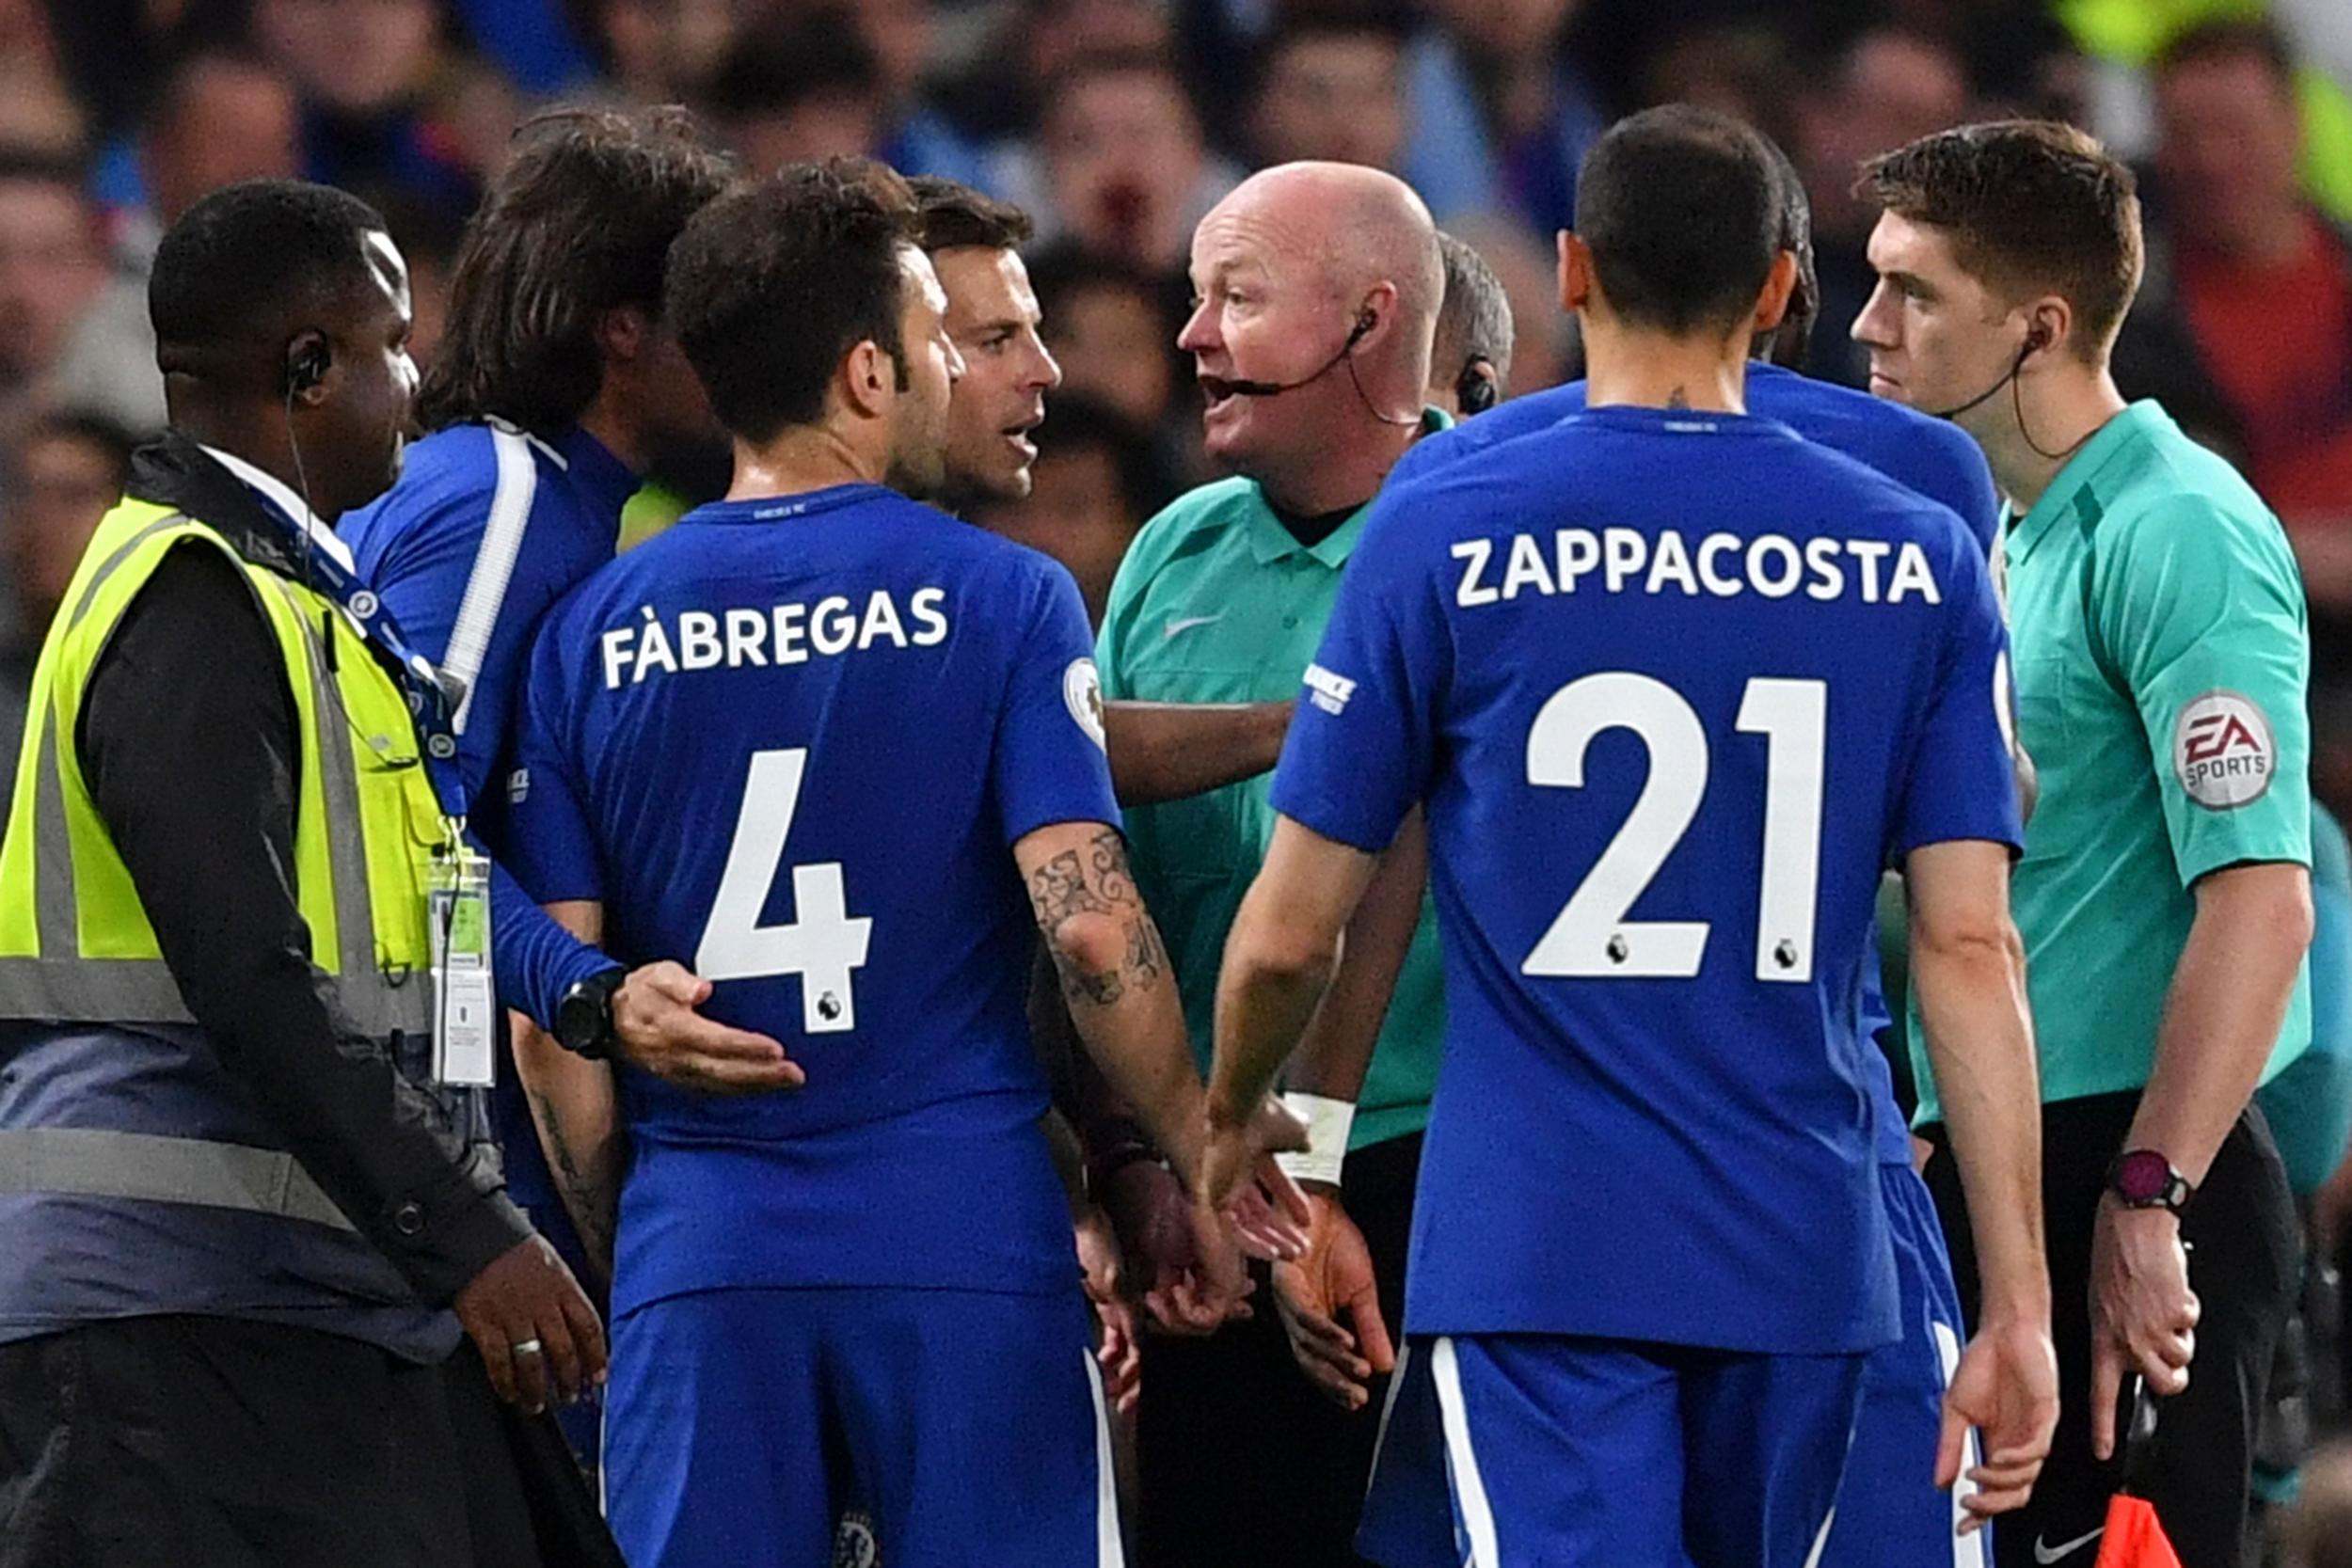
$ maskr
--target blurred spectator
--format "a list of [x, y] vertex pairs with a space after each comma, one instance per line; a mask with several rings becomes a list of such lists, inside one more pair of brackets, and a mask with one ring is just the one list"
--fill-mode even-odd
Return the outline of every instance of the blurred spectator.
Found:
[[1969, 82], [1960, 57], [1949, 46], [1924, 35], [1877, 27], [1855, 38], [1807, 78], [1809, 88], [1797, 99], [1797, 155], [1812, 207], [1823, 329], [1813, 334], [1805, 372], [1859, 388], [1867, 384], [1867, 355], [1847, 336], [1877, 281], [1864, 252], [1878, 210], [1856, 196], [1855, 187], [1863, 161], [1969, 119]]
[[2300, 1498], [2283, 1519], [2279, 1535], [2279, 1568], [2352, 1568], [2352, 1444], [2338, 1443], [2322, 1450], [2305, 1465]]
[[101, 518], [120, 498], [127, 478], [133, 441], [129, 435], [104, 419], [80, 414], [47, 414], [31, 421], [17, 443], [0, 518], [9, 596], [0, 635], [0, 778], [13, 779], [34, 666], [48, 625], [63, 600], [85, 546]]
[[1185, 289], [1131, 267], [1090, 261], [1070, 245], [1051, 247], [1031, 258], [1031, 280], [1042, 312], [1041, 337], [1062, 369], [1064, 393], [1097, 399], [1146, 435], [1165, 477], [1164, 495], [1171, 498], [1200, 467], [1199, 407], [1192, 394], [1190, 358], [1176, 352], [1175, 341], [1185, 312], [1180, 308]]
[[474, 47], [523, 92], [545, 96], [582, 90], [592, 86], [596, 62], [583, 37], [577, 9], [562, 0], [452, 0], [453, 8]]
[[1644, 101], [1648, 103], [1684, 103], [1727, 114], [1757, 128], [1783, 148], [1795, 141], [1789, 105], [1796, 95], [1787, 43], [1780, 33], [1762, 24], [1744, 23], [1690, 29], [1672, 36], [1654, 57], [1645, 79]]
[[1165, 0], [1012, 0], [1001, 8], [999, 24], [973, 64], [950, 88], [957, 120], [989, 138], [1016, 138], [1031, 134], [1041, 117], [1047, 88], [1082, 55], [1108, 54], [1169, 58], [1174, 41]]
[[86, 141], [86, 118], [66, 82], [47, 18], [37, 0], [0, 0], [0, 146], [63, 155], [78, 150]]
[[1237, 172], [1208, 153], [1184, 87], [1162, 59], [1148, 53], [1081, 55], [1048, 84], [1035, 152], [1024, 145], [1002, 145], [992, 153], [986, 187], [1035, 214], [1042, 241], [1072, 240], [1089, 255], [1164, 275], [1183, 272], [1196, 222], [1237, 179]]
[[1546, 238], [1572, 222], [1576, 172], [1584, 151], [1606, 125], [1598, 94], [1562, 52], [1562, 40], [1579, 0], [1427, 0], [1425, 10], [1439, 24], [1418, 38], [1406, 52], [1407, 98], [1412, 132], [1403, 172], [1441, 223], [1470, 211], [1507, 209]]
[[2341, 603], [2352, 599], [2352, 241], [2313, 212], [2297, 184], [2298, 122], [2292, 61], [2281, 35], [2265, 23], [2217, 23], [2186, 32], [2167, 47], [2156, 67], [2159, 188], [2170, 247], [2169, 285], [2199, 355], [2234, 418], [2254, 484], [2296, 537], [2314, 595]]
[[1444, 291], [1433, 338], [1429, 384], [1424, 401], [1457, 420], [1488, 409], [1508, 395], [1515, 337], [1510, 302], [1499, 278], [1477, 250], [1450, 232], [1438, 233], [1444, 270]]
[[98, 222], [84, 189], [83, 171], [76, 163], [39, 155], [0, 153], [0, 432], [5, 432], [21, 413], [35, 384], [53, 368], [75, 322], [103, 289], [106, 277]]
[[1092, 624], [1099, 627], [1112, 580], [1142, 522], [1168, 498], [1146, 434], [1114, 408], [1098, 399], [1064, 393], [1049, 401], [1046, 424], [1038, 432], [1039, 455], [1032, 467], [1033, 489], [1025, 501], [985, 504], [973, 512], [974, 522], [1045, 553], [1063, 564], [1077, 581]]
[[622, 99], [641, 103], [686, 102], [698, 96], [721, 68], [737, 29], [731, 0], [570, 0], [589, 46], [603, 65], [610, 87]]
[[421, 111], [437, 61], [440, 18], [434, 0], [253, 0], [253, 36], [265, 59], [290, 76], [304, 100], [305, 175], [324, 182], [343, 186], [399, 187], [462, 218], [479, 198], [479, 183], [447, 134]]
[[932, 63], [935, 31], [933, 0], [862, 0], [842, 11], [860, 29], [880, 69], [884, 127], [873, 152], [888, 164], [909, 175], [935, 175], [975, 185], [984, 175], [981, 149], [927, 101], [926, 79]]
[[293, 90], [283, 78], [250, 58], [203, 52], [186, 57], [173, 67], [138, 137], [117, 155], [125, 188], [137, 191], [142, 204], [115, 217], [115, 276], [104, 293], [76, 325], [59, 360], [53, 384], [56, 404], [98, 412], [141, 435], [160, 431], [166, 420], [146, 293], [154, 247], [164, 230], [204, 194], [242, 180], [294, 177], [300, 170], [299, 111]]
[[1247, 115], [1252, 149], [1260, 166], [1300, 160], [1332, 160], [1397, 170], [1408, 129], [1403, 99], [1403, 34], [1393, 24], [1369, 13], [1313, 13], [1278, 25], [1261, 46], [1256, 91]]
[[763, 177], [790, 163], [867, 154], [881, 140], [884, 119], [881, 65], [859, 28], [828, 11], [753, 28], [736, 40], [709, 87], [707, 103], [710, 119], [751, 177]]

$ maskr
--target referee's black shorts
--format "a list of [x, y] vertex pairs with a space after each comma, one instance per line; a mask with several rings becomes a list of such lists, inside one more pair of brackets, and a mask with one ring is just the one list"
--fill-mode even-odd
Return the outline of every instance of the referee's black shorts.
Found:
[[[2183, 1219], [2191, 1282], [2201, 1307], [2188, 1389], [2162, 1404], [2157, 1436], [2134, 1489], [2151, 1499], [2185, 1568], [2238, 1568], [2245, 1561], [2250, 1466], [2276, 1347], [2291, 1310], [2300, 1262], [2296, 1213], [2284, 1169], [2259, 1110], [2249, 1107], [2229, 1134]], [[1999, 1520], [1993, 1534], [1998, 1568], [2086, 1568], [2094, 1558], [2108, 1499], [2121, 1482], [2120, 1461], [2095, 1461], [2090, 1445], [2090, 1262], [2093, 1227], [2106, 1169], [2127, 1136], [2138, 1098], [2137, 1091], [2045, 1104], [2042, 1115], [2043, 1194], [2062, 1409], [2052, 1453], [2028, 1506]], [[1926, 1132], [1937, 1149], [1925, 1174], [1943, 1220], [1964, 1309], [1973, 1323], [1979, 1307], [1977, 1268], [1956, 1165], [1939, 1126]]]
[[296, 1327], [220, 1318], [152, 1316], [112, 1320], [0, 1346], [0, 1568], [619, 1568], [620, 1561], [551, 1423], [512, 1416], [499, 1405], [469, 1343], [442, 1365], [417, 1366], [354, 1339]]
[[[1251, 1317], [1205, 1338], [1152, 1338], [1147, 1348], [1138, 1417], [1136, 1568], [1358, 1568], [1353, 1544], [1385, 1402], [1387, 1378], [1375, 1378], [1365, 1408], [1346, 1413], [1319, 1395], [1292, 1356], [1262, 1268]], [[1348, 1156], [1343, 1175], [1344, 1206], [1367, 1241], [1391, 1336], [1401, 1345], [1404, 1271], [1422, 1137], [1417, 1133], [1368, 1147]]]

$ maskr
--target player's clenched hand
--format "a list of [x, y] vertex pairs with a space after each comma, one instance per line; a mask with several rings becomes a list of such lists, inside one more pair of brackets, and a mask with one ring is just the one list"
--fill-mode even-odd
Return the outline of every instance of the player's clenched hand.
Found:
[[2178, 1217], [2162, 1209], [2133, 1210], [2103, 1197], [2094, 1227], [2090, 1270], [2090, 1305], [2093, 1366], [2090, 1411], [2094, 1453], [2103, 1461], [2114, 1453], [2117, 1407], [2126, 1373], [2137, 1370], [2153, 1394], [2170, 1398], [2187, 1387], [2201, 1304], [2188, 1282], [2186, 1252], [2180, 1240]]
[[479, 1350], [499, 1397], [534, 1414], [544, 1409], [550, 1392], [562, 1402], [571, 1403], [587, 1385], [604, 1381], [607, 1361], [604, 1333], [595, 1310], [564, 1262], [548, 1242], [534, 1233], [501, 1254], [464, 1287], [452, 1303], [456, 1315]]
[[1375, 1277], [1364, 1240], [1334, 1192], [1317, 1188], [1307, 1195], [1312, 1212], [1308, 1252], [1298, 1262], [1277, 1263], [1272, 1275], [1274, 1299], [1295, 1360], [1321, 1393], [1347, 1410], [1360, 1409], [1369, 1401], [1369, 1377], [1393, 1370], [1395, 1354], [1379, 1306]]
[[1243, 1251], [1261, 1259], [1278, 1261], [1303, 1257], [1309, 1243], [1308, 1230], [1313, 1216], [1306, 1196], [1274, 1159], [1275, 1153], [1307, 1148], [1307, 1132], [1303, 1124], [1276, 1100], [1268, 1096], [1247, 1119], [1235, 1123], [1210, 1117], [1199, 1159], [1195, 1196], [1203, 1205], [1227, 1214]]
[[1175, 1175], [1154, 1162], [1138, 1160], [1120, 1167], [1107, 1181], [1104, 1203], [1125, 1252], [1127, 1273], [1152, 1322], [1168, 1333], [1206, 1336], [1230, 1318], [1249, 1316], [1246, 1298], [1251, 1289], [1234, 1243], [1220, 1217], [1199, 1209]]
[[695, 1011], [711, 994], [711, 983], [665, 959], [633, 971], [613, 997], [613, 1019], [622, 1052], [632, 1064], [679, 1088], [708, 1093], [738, 1094], [800, 1087], [804, 1082], [804, 1071], [788, 1058], [780, 1043], [766, 1036], [736, 1029], [705, 1018]]
[[2056, 1359], [2047, 1322], [2041, 1319], [2019, 1319], [1998, 1323], [1988, 1323], [1966, 1347], [1946, 1395], [1935, 1477], [1937, 1486], [1950, 1488], [1961, 1479], [1967, 1430], [1974, 1425], [1981, 1434], [1982, 1461], [1965, 1473], [1975, 1489], [1961, 1498], [1970, 1516], [1961, 1525], [1961, 1533], [1973, 1533], [1991, 1516], [2024, 1505], [2050, 1450], [2059, 1402]]
[[1134, 1307], [1126, 1297], [1119, 1242], [1109, 1219], [1100, 1207], [1089, 1205], [1074, 1218], [1073, 1227], [1085, 1291], [1097, 1316], [1102, 1335], [1097, 1354], [1108, 1403], [1121, 1415], [1131, 1413], [1139, 1399], [1141, 1354]]

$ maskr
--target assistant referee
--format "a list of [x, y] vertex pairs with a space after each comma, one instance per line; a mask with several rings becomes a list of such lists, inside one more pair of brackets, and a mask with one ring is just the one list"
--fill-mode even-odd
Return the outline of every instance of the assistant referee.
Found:
[[[1867, 177], [1884, 210], [1868, 249], [1881, 281], [1852, 332], [1870, 351], [1873, 391], [1953, 419], [1979, 440], [2010, 503], [1999, 551], [2011, 614], [2018, 738], [2040, 770], [2040, 792], [2012, 888], [2042, 1057], [2046, 1224], [2065, 1413], [2034, 1500], [1994, 1540], [2003, 1568], [2091, 1561], [2117, 1481], [2116, 1414], [2137, 1372], [2165, 1400], [2151, 1465], [2138, 1479], [2186, 1568], [2233, 1568], [2242, 1559], [2254, 1430], [2297, 1263], [2293, 1207], [2278, 1152], [2249, 1096], [2309, 1044], [2310, 806], [2305, 695], [2310, 653], [2299, 575], [2278, 521], [2230, 465], [2188, 440], [2156, 403], [2124, 404], [2108, 371], [2108, 352], [2140, 277], [2143, 241], [2132, 175], [2090, 137], [2067, 125], [2017, 121], [1944, 132], [1876, 160]], [[1928, 1169], [1964, 1287], [1975, 1276], [1957, 1179], [1942, 1150], [1936, 1088], [1916, 1051], [1923, 1132], [1939, 1148]]]

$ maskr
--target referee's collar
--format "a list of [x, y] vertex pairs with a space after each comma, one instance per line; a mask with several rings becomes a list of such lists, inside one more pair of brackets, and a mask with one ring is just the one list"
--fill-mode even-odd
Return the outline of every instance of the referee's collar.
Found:
[[[1281, 521], [1261, 485], [1252, 482], [1258, 504], [1253, 510], [1249, 537], [1252, 555], [1261, 566], [1293, 555], [1307, 555], [1335, 572], [1343, 568], [1362, 532], [1367, 515], [1378, 493], [1359, 504], [1340, 525], [1311, 546], [1302, 544]], [[1424, 404], [1415, 440], [1453, 428], [1456, 422], [1438, 406]]]
[[2059, 519], [2074, 516], [2093, 523], [2104, 511], [2099, 483], [2130, 451], [2176, 428], [2160, 404], [2151, 398], [2133, 403], [2110, 419], [2063, 465], [2037, 502], [2007, 531], [2002, 548], [2010, 569], [2013, 570], [2046, 538]]

